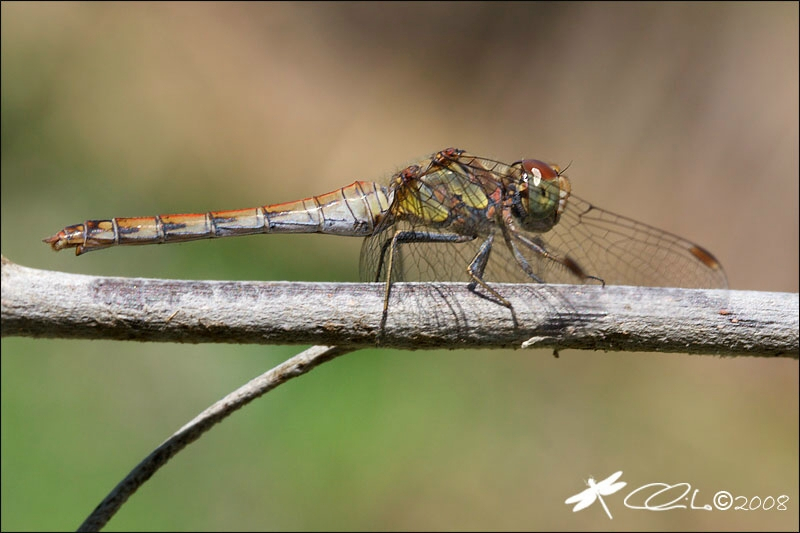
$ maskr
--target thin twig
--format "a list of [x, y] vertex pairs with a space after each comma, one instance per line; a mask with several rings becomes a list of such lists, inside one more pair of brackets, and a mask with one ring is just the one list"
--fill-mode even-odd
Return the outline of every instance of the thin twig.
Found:
[[485, 295], [469, 291], [464, 283], [400, 283], [393, 285], [386, 327], [380, 328], [384, 289], [383, 284], [187, 281], [85, 276], [27, 268], [2, 260], [2, 336], [103, 339], [198, 343], [203, 342], [335, 345], [353, 347], [379, 346], [409, 349], [541, 347], [559, 350], [569, 348], [620, 351], [645, 351], [729, 355], [752, 355], [798, 358], [798, 294], [638, 287], [501, 284], [491, 285], [513, 305], [511, 310]]
[[315, 346], [296, 355], [246, 384], [217, 402], [204, 411], [170, 437], [143, 460], [108, 494], [79, 527], [77, 531], [98, 531], [103, 528], [132, 494], [175, 455], [188, 445], [196, 440], [214, 425], [245, 405], [287, 381], [308, 372], [319, 365], [353, 350], [339, 347]]

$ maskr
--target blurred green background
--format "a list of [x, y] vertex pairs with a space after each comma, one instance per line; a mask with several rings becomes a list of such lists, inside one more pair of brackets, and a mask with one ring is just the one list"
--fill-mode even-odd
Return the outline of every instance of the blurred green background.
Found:
[[[508, 162], [528, 156], [568, 164], [574, 192], [598, 205], [674, 232], [713, 250], [736, 289], [798, 292], [798, 4], [304, 4], [201, 4], [3, 3], [2, 8], [2, 254], [25, 266], [88, 274], [189, 279], [357, 281], [360, 240], [321, 236], [271, 236], [109, 250], [76, 258], [69, 252], [54, 254], [40, 239], [83, 219], [229, 209], [291, 200], [332, 190], [357, 179], [380, 180], [422, 156], [451, 145]], [[214, 429], [151, 479], [109, 524], [108, 530], [446, 529], [797, 530], [798, 520], [798, 363], [788, 360], [565, 351], [555, 360], [549, 351], [417, 351], [363, 350], [339, 359], [274, 391]], [[301, 347], [156, 344], [6, 338], [2, 340], [2, 530], [74, 529], [124, 475], [158, 443], [222, 395], [298, 351]], [[748, 497], [790, 495], [787, 511], [635, 511], [623, 508], [622, 493], [652, 482], [689, 482], [704, 504], [720, 489]], [[563, 500], [619, 469], [629, 487], [607, 499], [613, 523], [596, 504], [574, 515]]]

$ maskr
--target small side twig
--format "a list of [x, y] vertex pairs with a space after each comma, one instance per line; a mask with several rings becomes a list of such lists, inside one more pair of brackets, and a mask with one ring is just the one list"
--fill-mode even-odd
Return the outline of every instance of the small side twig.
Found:
[[224, 397], [201, 413], [160, 445], [142, 461], [112, 490], [79, 527], [77, 531], [100, 531], [132, 494], [175, 455], [216, 424], [243, 406], [289, 380], [308, 372], [317, 366], [334, 358], [349, 352], [354, 349], [331, 346], [315, 346], [291, 358]]

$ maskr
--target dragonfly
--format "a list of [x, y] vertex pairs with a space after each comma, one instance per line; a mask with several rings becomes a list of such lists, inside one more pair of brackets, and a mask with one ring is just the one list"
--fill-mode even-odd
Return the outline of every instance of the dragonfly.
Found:
[[245, 209], [96, 220], [68, 226], [45, 240], [55, 251], [73, 247], [77, 255], [114, 246], [185, 242], [200, 239], [268, 233], [319, 233], [364, 238], [360, 259], [361, 281], [384, 282], [384, 320], [388, 309], [391, 286], [396, 281], [465, 281], [474, 293], [479, 286], [499, 303], [511, 309], [511, 303], [486, 282], [587, 283], [726, 289], [727, 279], [722, 266], [708, 250], [674, 234], [597, 207], [572, 194], [570, 181], [559, 166], [534, 159], [523, 159], [510, 164], [476, 156], [455, 148], [447, 148], [394, 174], [386, 185], [360, 180], [332, 192], [295, 201]]

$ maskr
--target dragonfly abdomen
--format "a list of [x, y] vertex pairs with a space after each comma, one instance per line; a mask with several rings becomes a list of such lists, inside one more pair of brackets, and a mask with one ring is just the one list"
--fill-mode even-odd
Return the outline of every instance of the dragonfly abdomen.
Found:
[[386, 188], [371, 182], [355, 182], [350, 185], [333, 192], [296, 201], [253, 208], [192, 214], [175, 214], [150, 217], [118, 218], [88, 221], [67, 227], [45, 241], [56, 251], [72, 247], [76, 248], [76, 255], [117, 245], [158, 244], [221, 237], [269, 233], [325, 233], [348, 236], [367, 236], [373, 234], [390, 206]]

